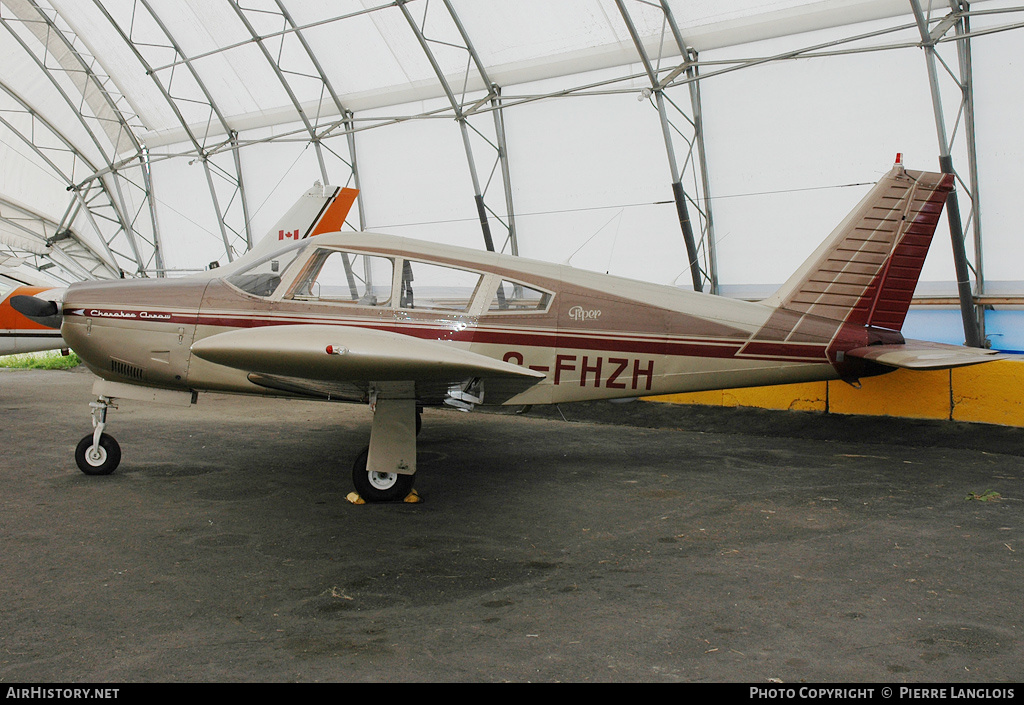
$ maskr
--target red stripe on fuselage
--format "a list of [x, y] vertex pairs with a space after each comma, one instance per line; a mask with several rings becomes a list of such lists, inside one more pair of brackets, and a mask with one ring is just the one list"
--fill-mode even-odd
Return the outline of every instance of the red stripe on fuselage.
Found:
[[346, 319], [282, 315], [270, 312], [265, 316], [245, 316], [226, 313], [203, 313], [92, 307], [85, 306], [64, 313], [68, 316], [81, 316], [99, 319], [172, 324], [195, 324], [225, 328], [248, 328], [282, 325], [330, 325], [359, 327], [392, 332], [420, 339], [499, 346], [590, 350], [605, 352], [727, 359], [737, 357], [744, 359], [798, 362], [828, 362], [825, 343], [820, 345], [762, 341], [750, 342], [746, 339], [720, 339], [673, 337], [639, 333], [631, 334], [590, 331], [569, 333], [553, 329], [535, 329], [529, 330], [472, 326], [465, 327], [457, 322], [448, 325], [423, 321], [400, 322], [359, 318]]

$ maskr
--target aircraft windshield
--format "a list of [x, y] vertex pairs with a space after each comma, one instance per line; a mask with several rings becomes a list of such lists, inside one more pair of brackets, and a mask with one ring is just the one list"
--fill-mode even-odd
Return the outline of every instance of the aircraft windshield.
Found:
[[245, 292], [262, 297], [270, 296], [277, 288], [280, 283], [283, 274], [307, 242], [299, 242], [282, 249], [227, 277], [226, 281]]

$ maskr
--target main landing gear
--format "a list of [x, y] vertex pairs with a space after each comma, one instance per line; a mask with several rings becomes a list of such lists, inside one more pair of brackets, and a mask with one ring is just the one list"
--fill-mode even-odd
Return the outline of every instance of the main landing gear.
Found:
[[105, 433], [107, 411], [111, 408], [117, 408], [109, 397], [100, 397], [98, 401], [89, 403], [92, 410], [93, 433], [86, 436], [78, 443], [75, 454], [76, 463], [81, 471], [88, 475], [108, 475], [116, 469], [121, 459], [121, 452], [117, 441], [111, 436]]
[[371, 395], [371, 408], [373, 412], [370, 445], [358, 455], [353, 465], [352, 478], [356, 492], [348, 497], [354, 503], [375, 502], [418, 502], [419, 498], [413, 489], [416, 466], [416, 437], [421, 426], [421, 418], [412, 389], [392, 383]]
[[357, 457], [353, 466], [352, 475], [352, 480], [357, 494], [366, 502], [387, 502], [404, 500], [413, 493], [414, 475], [402, 474], [395, 472], [369, 471], [367, 467], [369, 451], [368, 446]]

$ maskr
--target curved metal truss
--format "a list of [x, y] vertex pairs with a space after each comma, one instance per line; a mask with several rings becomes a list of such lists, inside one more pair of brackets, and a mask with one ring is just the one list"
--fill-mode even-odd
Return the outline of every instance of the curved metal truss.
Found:
[[[195, 156], [203, 166], [226, 255], [229, 261], [252, 246], [252, 238], [248, 228], [249, 219], [238, 153], [237, 135], [218, 108], [211, 94], [156, 11], [148, 0], [137, 0], [117, 15], [99, 0], [93, 0], [96, 6], [131, 50], [181, 123], [193, 148]], [[199, 132], [189, 125], [182, 110], [184, 103], [203, 111], [206, 125], [218, 124], [227, 139], [216, 140], [208, 128]], [[178, 72], [156, 68], [155, 58], [169, 51], [184, 63], [186, 71]], [[144, 27], [145, 36], [136, 36], [140, 27]], [[231, 159], [224, 157], [226, 151]]]
[[[46, 247], [56, 252], [36, 254], [74, 278], [118, 277], [124, 271], [144, 276], [149, 267], [161, 268], [155, 213], [150, 199], [148, 173], [127, 107], [99, 66], [52, 9], [45, 9], [32, 0], [4, 1], [11, 13], [0, 17], [0, 22], [40, 70], [82, 125], [100, 162], [94, 163], [83, 148], [73, 142], [6, 84], [0, 84], [7, 102], [3, 124], [41, 158], [66, 185], [71, 200], [60, 222], [54, 223], [54, 232], [66, 235], [58, 239], [46, 237]], [[93, 239], [77, 234], [71, 225], [80, 214], [87, 221]], [[118, 155], [127, 149], [138, 155], [122, 161]]]
[[106, 268], [101, 257], [87, 245], [75, 231], [25, 207], [0, 198], [0, 245], [8, 254], [4, 261], [16, 260], [26, 262], [39, 271], [49, 271], [50, 275], [64, 284], [98, 278], [115, 278], [118, 273]]
[[[506, 133], [509, 108], [529, 102], [600, 93], [637, 93], [637, 82], [646, 84], [640, 95], [653, 106], [664, 142], [671, 190], [693, 289], [718, 292], [714, 223], [699, 82], [721, 74], [770, 62], [917, 46], [923, 50], [933, 100], [943, 168], [955, 173], [969, 204], [964, 217], [956, 200], [947, 205], [968, 343], [984, 338], [982, 310], [976, 300], [985, 294], [973, 110], [971, 50], [973, 11], [966, 0], [949, 0], [941, 11], [907, 0], [906, 16], [869, 32], [774, 55], [705, 63], [687, 40], [667, 0], [614, 0], [615, 21], [635, 52], [616, 75], [540, 93], [515, 95], [492, 79], [455, 0], [397, 0], [363, 5], [304, 25], [291, 13], [287, 0], [219, 0], [237, 20], [242, 38], [212, 50], [189, 53], [165, 21], [174, 6], [149, 0], [93, 1], [96, 9], [149, 78], [175, 119], [184, 150], [156, 156], [140, 137], [148, 130], [97, 60], [60, 14], [58, 0], [0, 0], [0, 23], [18, 43], [81, 124], [75, 140], [63, 133], [10, 87], [0, 81], [0, 123], [19, 138], [66, 186], [69, 196], [63, 217], [49, 220], [14, 203], [0, 200], [0, 222], [10, 226], [4, 246], [39, 262], [39, 267], [56, 266], [66, 279], [119, 276], [164, 276], [165, 269], [150, 167], [156, 159], [188, 159], [202, 164], [225, 256], [229, 261], [254, 244], [240, 154], [250, 145], [276, 141], [299, 142], [314, 149], [322, 181], [360, 187], [355, 147], [360, 132], [414, 119], [451, 119], [460, 130], [484, 247], [518, 254], [511, 162]], [[436, 82], [434, 95], [445, 103], [414, 114], [356, 113], [346, 103], [307, 36], [314, 27], [400, 12]], [[278, 128], [271, 136], [247, 134], [225, 114], [196, 64], [242, 47], [256, 47], [287, 97], [289, 109], [263, 123]], [[962, 96], [955, 115], [947, 116], [939, 90], [944, 81]], [[1021, 28], [1020, 8], [1000, 9], [1007, 21], [983, 33]], [[884, 42], [893, 34], [917, 26], [921, 40]], [[967, 162], [954, 168], [951, 156], [956, 141], [966, 144]], [[971, 230], [971, 248], [965, 247], [964, 226]], [[461, 58], [461, 70], [452, 71], [453, 55]], [[361, 196], [358, 226], [365, 223]]]

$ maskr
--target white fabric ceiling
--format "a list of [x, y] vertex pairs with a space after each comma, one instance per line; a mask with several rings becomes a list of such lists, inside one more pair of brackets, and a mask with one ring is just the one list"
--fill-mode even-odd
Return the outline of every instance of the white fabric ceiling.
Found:
[[[520, 254], [644, 279], [686, 285], [688, 264], [674, 207], [665, 141], [644, 68], [623, 16], [628, 15], [659, 77], [669, 80], [683, 60], [659, 2], [599, 0], [331, 0], [0, 0], [2, 80], [0, 95], [0, 242], [39, 265], [28, 253], [51, 254], [63, 279], [193, 270], [243, 251], [247, 227], [257, 240], [315, 179], [351, 186], [355, 173], [346, 127], [353, 129], [365, 223], [353, 213], [351, 226], [482, 247], [470, 167], [455, 111], [465, 111], [480, 185], [503, 216], [494, 124], [480, 67], [501, 90], [510, 184]], [[685, 43], [699, 54], [708, 182], [706, 195], [699, 168], [683, 180], [690, 197], [708, 196], [713, 206], [722, 286], [779, 284], [903, 150], [912, 168], [934, 169], [939, 151], [921, 39], [908, 0], [673, 0], [667, 3]], [[1019, 134], [1010, 126], [1024, 104], [1015, 46], [1021, 14], [1013, 3], [977, 2], [971, 7], [979, 176], [985, 207], [985, 265], [992, 279], [1020, 280], [1012, 193], [1022, 185]], [[685, 126], [692, 112], [687, 85], [680, 80], [665, 90], [675, 112], [675, 152], [683, 170], [697, 168]], [[953, 279], [948, 247], [929, 258], [926, 279]], [[69, 228], [83, 244], [57, 254], [38, 240]], [[963, 113], [949, 88], [943, 93], [950, 132], [963, 134]], [[950, 12], [951, 3], [921, 0], [932, 27]], [[814, 47], [823, 56], [761, 62]], [[966, 169], [967, 148], [954, 140], [954, 163]], [[955, 67], [955, 45], [941, 49]]]
[[[589, 0], [527, 0], [505, 1], [455, 0], [452, 4], [494, 82], [504, 87], [636, 63], [636, 51], [613, 2]], [[397, 4], [368, 0], [291, 0], [283, 3], [349, 110], [367, 110], [443, 96], [440, 85]], [[186, 0], [153, 4], [154, 10], [197, 72], [236, 130], [294, 122], [297, 116], [286, 93], [237, 12], [228, 1]], [[690, 46], [700, 51], [865, 20], [909, 14], [906, 0], [815, 0], [700, 2], [673, 1], [671, 5]], [[135, 109], [145, 130], [141, 135], [150, 146], [183, 140], [178, 118], [100, 8], [82, 0], [53, 0], [52, 6], [91, 50]], [[274, 1], [249, 0], [239, 4], [256, 34], [267, 39], [279, 65], [289, 70], [289, 85], [309, 114], [336, 115], [300, 45], [287, 36]], [[179, 59], [148, 12], [140, 11], [134, 0], [102, 3], [111, 17], [122, 20], [122, 27], [158, 75]], [[423, 23], [444, 74], [458, 78], [466, 71], [467, 58], [455, 27], [439, 0], [409, 2], [409, 11]], [[655, 54], [660, 49], [666, 58], [679, 56], [674, 44], [664, 42], [662, 10], [630, 0], [637, 29]], [[200, 124], [209, 118], [201, 106], [179, 105], [187, 123]], [[468, 87], [473, 90], [484, 88], [475, 71]]]

